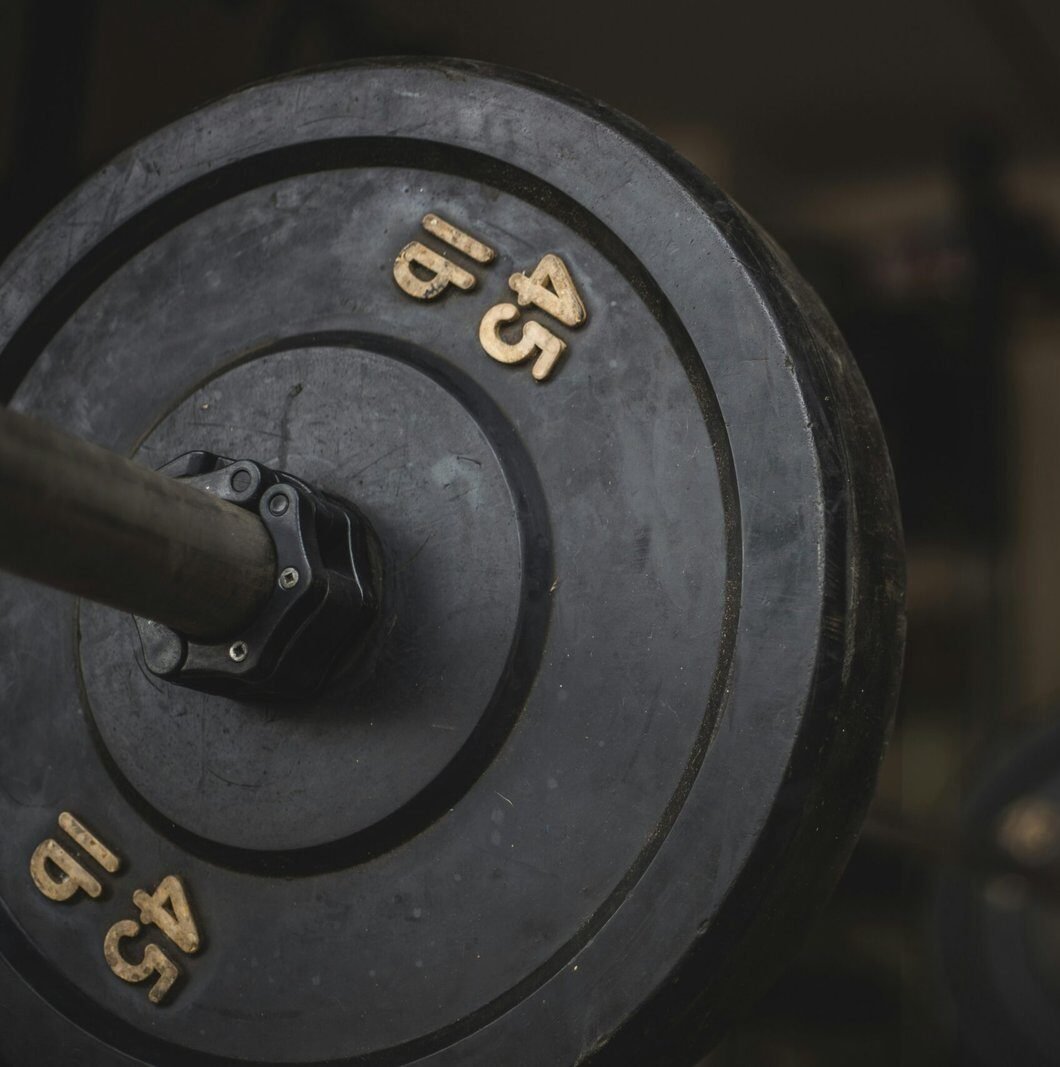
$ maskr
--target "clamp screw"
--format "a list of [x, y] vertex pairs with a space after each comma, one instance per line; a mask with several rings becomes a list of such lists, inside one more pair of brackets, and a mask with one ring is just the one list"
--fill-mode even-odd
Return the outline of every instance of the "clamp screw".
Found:
[[292, 567], [286, 567], [281, 572], [279, 576], [279, 583], [280, 587], [286, 590], [293, 589], [298, 583], [300, 579], [299, 571]]
[[241, 662], [246, 659], [249, 650], [247, 644], [243, 641], [236, 641], [229, 647], [229, 656], [235, 662]]

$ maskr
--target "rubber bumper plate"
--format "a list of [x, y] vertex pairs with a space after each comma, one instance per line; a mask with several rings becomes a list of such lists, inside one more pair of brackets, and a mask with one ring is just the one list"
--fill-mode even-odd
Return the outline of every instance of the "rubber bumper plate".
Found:
[[148, 672], [132, 618], [10, 577], [0, 582], [0, 1050], [12, 1063], [160, 1064], [540, 1065], [690, 1062], [770, 977], [838, 876], [869, 800], [897, 687], [902, 647], [902, 551], [893, 480], [870, 398], [831, 321], [779, 251], [715, 186], [634, 123], [551, 84], [470, 64], [398, 61], [355, 65], [256, 86], [197, 112], [137, 145], [81, 187], [28, 238], [0, 271], [0, 380], [12, 406], [156, 467], [193, 448], [260, 460], [355, 502], [377, 531], [387, 566], [379, 645], [366, 675], [301, 703], [242, 703], [165, 684]]

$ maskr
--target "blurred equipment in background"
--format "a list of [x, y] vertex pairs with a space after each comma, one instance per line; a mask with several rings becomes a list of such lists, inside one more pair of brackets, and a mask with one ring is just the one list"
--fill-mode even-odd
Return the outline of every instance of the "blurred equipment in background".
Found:
[[965, 1062], [990, 1067], [1007, 1063], [1030, 1067], [1050, 1067], [1060, 1061], [1060, 852], [1060, 719], [992, 767], [968, 803], [965, 822], [967, 837], [983, 852], [998, 852], [1010, 862], [970, 873], [945, 869], [936, 910], [941, 966], [953, 999], [956, 1029]]

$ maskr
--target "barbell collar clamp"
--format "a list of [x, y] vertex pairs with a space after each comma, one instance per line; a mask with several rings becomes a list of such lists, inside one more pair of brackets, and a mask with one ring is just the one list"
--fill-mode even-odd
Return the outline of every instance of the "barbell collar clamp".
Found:
[[289, 699], [308, 696], [351, 674], [366, 661], [381, 599], [382, 552], [370, 523], [352, 504], [326, 493], [289, 474], [248, 459], [235, 460], [200, 450], [181, 455], [159, 470], [257, 515], [272, 540], [277, 561], [275, 586], [259, 611], [239, 633], [216, 641], [195, 640], [159, 623], [136, 617], [145, 663], [153, 675], [175, 684], [237, 699]]

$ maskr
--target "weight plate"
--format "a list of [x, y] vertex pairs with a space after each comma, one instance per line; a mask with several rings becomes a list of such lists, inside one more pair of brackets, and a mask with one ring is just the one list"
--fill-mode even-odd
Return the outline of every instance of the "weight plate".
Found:
[[[529, 1064], [686, 1063], [767, 978], [840, 871], [870, 795], [896, 688], [902, 648], [900, 538], [892, 478], [870, 400], [832, 324], [777, 250], [716, 188], [632, 122], [550, 84], [465, 63], [367, 63], [256, 86], [202, 110], [139, 144], [77, 191], [19, 248], [0, 273], [0, 376], [13, 405], [154, 466], [193, 448], [269, 463], [352, 500], [376, 527], [387, 559], [382, 638], [369, 680], [294, 706], [241, 704], [162, 684], [145, 670], [131, 619], [10, 578], [0, 585], [3, 750], [0, 754], [0, 997], [5, 1055], [98, 1064]], [[69, 810], [123, 860], [96, 897], [50, 900], [31, 879], [28, 860], [44, 839], [93, 864], [55, 819]], [[103, 939], [137, 926], [133, 890], [151, 892], [169, 875], [180, 878], [203, 943], [189, 954], [161, 919], [104, 957]], [[151, 941], [183, 972], [161, 1004], [121, 975]]]
[[962, 1062], [988, 1067], [1017, 1063], [1029, 1067], [1047, 1067], [1060, 1061], [1060, 920], [1056, 905], [1057, 874], [1060, 869], [1060, 724], [1051, 724], [994, 767], [969, 800], [965, 818], [970, 846], [988, 855], [999, 850], [1003, 857], [1017, 862], [1023, 873], [1003, 869], [984, 879], [955, 871], [941, 878], [936, 905], [936, 932], [941, 974], [949, 990]]

